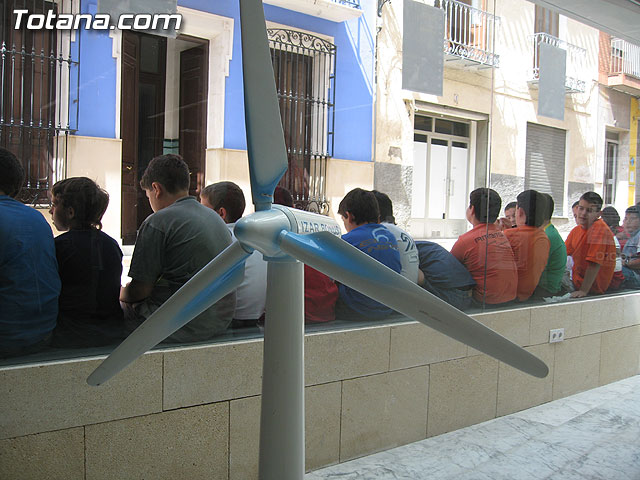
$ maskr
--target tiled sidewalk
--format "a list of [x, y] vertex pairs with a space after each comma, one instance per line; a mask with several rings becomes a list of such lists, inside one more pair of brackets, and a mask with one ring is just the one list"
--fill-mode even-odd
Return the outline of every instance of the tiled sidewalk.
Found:
[[605, 480], [640, 480], [640, 375], [523, 411], [453, 432], [313, 472], [305, 476], [306, 480], [422, 479], [451, 480], [527, 480], [549, 479], [572, 480], [600, 479]]

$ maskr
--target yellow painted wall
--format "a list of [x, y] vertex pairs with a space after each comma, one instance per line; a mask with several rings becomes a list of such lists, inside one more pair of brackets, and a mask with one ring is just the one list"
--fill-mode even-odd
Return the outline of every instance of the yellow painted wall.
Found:
[[121, 241], [121, 173], [122, 141], [117, 139], [71, 135], [68, 140], [68, 146], [67, 177], [84, 176], [91, 178], [109, 193], [109, 205], [102, 220], [103, 231], [116, 240]]
[[635, 197], [636, 175], [636, 170], [638, 129], [638, 121], [640, 118], [640, 107], [636, 98], [632, 97], [631, 99], [630, 116], [631, 116], [630, 123], [629, 148], [629, 182], [628, 205], [632, 205], [636, 203]]
[[[326, 183], [327, 187], [326, 195], [330, 205], [329, 215], [335, 219], [340, 220], [337, 211], [339, 203], [348, 191], [356, 187], [368, 189], [373, 188], [373, 179], [374, 163], [367, 162], [330, 158], [328, 158]], [[244, 215], [254, 212], [254, 208], [251, 201], [251, 193], [247, 154], [246, 150], [218, 149], [208, 149], [207, 152], [204, 184], [208, 185], [221, 181], [232, 181], [242, 188], [247, 204]]]

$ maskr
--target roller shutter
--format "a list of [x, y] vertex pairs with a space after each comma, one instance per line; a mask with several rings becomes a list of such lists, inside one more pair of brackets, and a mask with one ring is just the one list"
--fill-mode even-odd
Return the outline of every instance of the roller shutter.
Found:
[[531, 189], [550, 194], [554, 200], [555, 206], [554, 215], [560, 217], [563, 213], [565, 174], [566, 131], [561, 129], [531, 123], [527, 123], [526, 157], [525, 170], [525, 189]]

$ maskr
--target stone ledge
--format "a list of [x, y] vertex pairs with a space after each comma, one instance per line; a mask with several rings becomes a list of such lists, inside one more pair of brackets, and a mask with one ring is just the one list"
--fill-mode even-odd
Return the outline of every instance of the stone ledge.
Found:
[[[520, 410], [638, 373], [640, 366], [640, 327], [632, 316], [640, 305], [640, 295], [537, 306], [476, 314], [479, 320], [513, 339], [548, 363], [551, 376], [540, 380], [521, 373], [413, 321], [398, 319], [367, 326], [356, 325], [340, 330], [312, 329], [306, 336], [307, 467], [313, 469]], [[9, 452], [0, 456], [2, 471], [19, 471], [21, 458], [34, 458], [34, 469], [56, 479], [56, 465], [45, 465], [51, 455], [41, 444], [49, 438], [61, 450], [68, 431], [73, 441], [83, 429], [85, 434], [80, 442], [88, 454], [83, 458], [72, 457], [71, 464], [77, 471], [81, 462], [88, 478], [113, 478], [110, 464], [123, 459], [125, 472], [157, 472], [143, 454], [134, 460], [130, 452], [110, 450], [114, 438], [143, 439], [155, 431], [147, 441], [159, 442], [164, 462], [180, 464], [181, 449], [168, 449], [161, 445], [177, 419], [194, 414], [191, 435], [211, 435], [210, 426], [221, 429], [214, 441], [229, 446], [212, 462], [192, 466], [197, 477], [211, 466], [222, 479], [255, 479], [261, 371], [262, 337], [203, 345], [165, 348], [149, 352], [101, 388], [88, 387], [84, 380], [104, 356], [0, 367], [0, 433]], [[565, 328], [565, 342], [548, 344], [549, 328]], [[371, 405], [367, 412], [360, 406]], [[106, 464], [98, 459], [111, 458]]]

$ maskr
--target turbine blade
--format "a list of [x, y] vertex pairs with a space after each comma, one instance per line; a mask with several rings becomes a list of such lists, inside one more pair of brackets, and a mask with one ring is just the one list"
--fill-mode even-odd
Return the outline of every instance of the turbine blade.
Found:
[[256, 211], [269, 209], [272, 203], [275, 186], [286, 171], [288, 166], [287, 156], [275, 84], [274, 74], [266, 31], [262, 0], [240, 0], [240, 18], [241, 28], [245, 118], [252, 198]]
[[538, 358], [402, 276], [331, 233], [323, 232], [306, 235], [301, 235], [283, 231], [280, 235], [280, 247], [284, 252], [340, 282], [374, 299], [403, 314], [526, 373], [543, 379], [548, 373], [548, 366]]
[[223, 297], [231, 292], [242, 282], [244, 274], [244, 261], [249, 255], [238, 242], [234, 242], [208, 264], [186, 283], [129, 336], [100, 364], [87, 380], [90, 385], [100, 385], [122, 370], [140, 356], [183, 326]]

